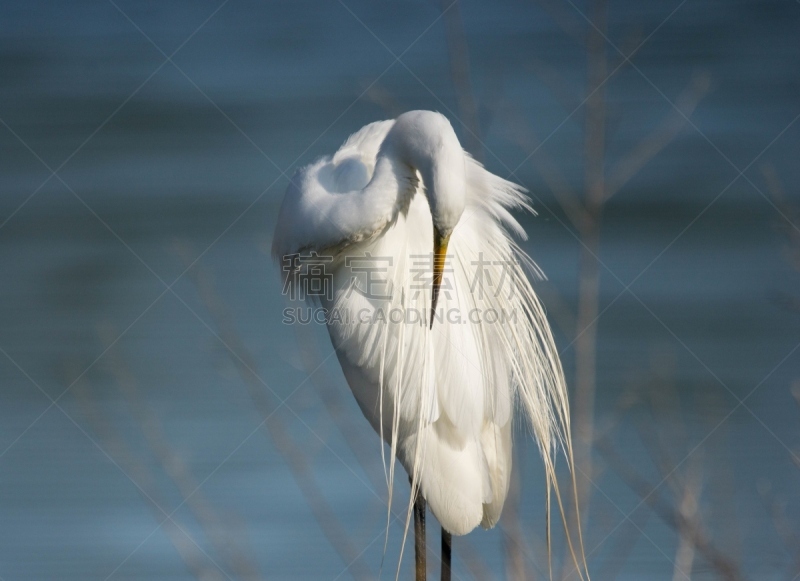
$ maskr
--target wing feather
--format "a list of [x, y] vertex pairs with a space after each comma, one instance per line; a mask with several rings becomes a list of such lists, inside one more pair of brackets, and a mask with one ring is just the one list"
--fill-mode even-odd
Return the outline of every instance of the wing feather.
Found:
[[[334, 156], [323, 158], [297, 173], [284, 200], [272, 249], [277, 256], [306, 249], [333, 252], [333, 298], [322, 303], [337, 315], [327, 327], [349, 385], [365, 416], [391, 447], [410, 474], [415, 475], [434, 513], [448, 530], [462, 535], [480, 523], [489, 528], [497, 522], [507, 493], [511, 468], [511, 425], [515, 401], [519, 403], [541, 450], [549, 479], [555, 479], [552, 457], [559, 444], [569, 447], [568, 404], [561, 366], [543, 309], [525, 272], [540, 272], [511, 237], [525, 238], [525, 231], [510, 212], [521, 208], [532, 212], [524, 189], [489, 172], [467, 155], [466, 170], [466, 208], [451, 237], [438, 311], [444, 318], [435, 322], [432, 331], [427, 325], [433, 240], [431, 212], [417, 174], [377, 154], [393, 121], [371, 124], [349, 138]], [[385, 261], [372, 269], [368, 286], [354, 278], [351, 260], [359, 257]]]

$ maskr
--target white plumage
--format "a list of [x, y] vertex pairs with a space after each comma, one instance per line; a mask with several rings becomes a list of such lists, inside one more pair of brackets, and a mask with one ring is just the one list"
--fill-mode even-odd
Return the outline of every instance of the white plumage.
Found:
[[[412, 111], [393, 120], [371, 123], [350, 137], [333, 156], [321, 159], [295, 173], [283, 202], [273, 243], [274, 257], [313, 252], [334, 257], [327, 269], [333, 276], [332, 298], [321, 297], [322, 306], [334, 314], [327, 327], [347, 381], [363, 413], [410, 475], [443, 527], [454, 534], [465, 534], [480, 524], [488, 528], [497, 523], [507, 494], [511, 469], [513, 409], [518, 402], [540, 448], [550, 484], [555, 485], [554, 456], [559, 446], [570, 451], [568, 402], [562, 371], [545, 314], [525, 274], [525, 265], [536, 268], [509, 235], [524, 237], [524, 231], [509, 211], [515, 208], [530, 209], [522, 188], [487, 171], [463, 151], [448, 120], [436, 112]], [[443, 318], [428, 322], [431, 305], [431, 250], [442, 243], [448, 251], [436, 311]], [[353, 270], [354, 259], [383, 259], [371, 274], [372, 289]], [[386, 474], [391, 484], [392, 468]]]

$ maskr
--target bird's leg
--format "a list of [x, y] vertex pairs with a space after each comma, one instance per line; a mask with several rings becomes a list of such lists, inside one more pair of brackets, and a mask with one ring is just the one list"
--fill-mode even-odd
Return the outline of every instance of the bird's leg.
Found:
[[415, 548], [416, 581], [426, 581], [426, 548], [425, 529], [426, 501], [417, 489], [415, 493], [414, 510]]
[[452, 541], [451, 533], [442, 528], [441, 533], [441, 581], [451, 581], [451, 563]]

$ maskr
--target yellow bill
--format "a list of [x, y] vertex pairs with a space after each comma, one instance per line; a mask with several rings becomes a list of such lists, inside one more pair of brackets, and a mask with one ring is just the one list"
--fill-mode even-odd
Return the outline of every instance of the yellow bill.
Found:
[[433, 273], [430, 324], [430, 328], [432, 328], [441, 285], [442, 281], [447, 251], [450, 235], [442, 236], [438, 229], [434, 227]]

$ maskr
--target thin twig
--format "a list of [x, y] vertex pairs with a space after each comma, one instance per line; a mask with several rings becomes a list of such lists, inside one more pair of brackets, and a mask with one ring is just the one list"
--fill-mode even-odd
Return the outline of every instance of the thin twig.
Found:
[[[93, 433], [103, 442], [103, 447], [136, 483], [144, 493], [142, 497], [152, 514], [186, 566], [190, 574], [197, 579], [207, 579], [215, 581], [222, 581], [224, 578], [216, 568], [208, 564], [208, 560], [201, 552], [197, 546], [188, 539], [185, 532], [174, 521], [174, 516], [166, 518], [161, 506], [166, 506], [166, 502], [156, 485], [156, 480], [152, 471], [138, 456], [121, 436], [103, 412], [98, 409], [94, 398], [90, 393], [85, 376], [73, 384], [72, 391], [76, 397]], [[66, 375], [74, 378], [73, 368]]]
[[744, 579], [737, 565], [727, 556], [719, 550], [703, 531], [696, 527], [694, 523], [686, 519], [671, 506], [652, 493], [655, 487], [626, 462], [622, 458], [616, 451], [613, 444], [605, 437], [597, 443], [596, 448], [603, 458], [628, 487], [642, 499], [661, 520], [679, 532], [684, 531], [696, 548], [723, 578], [733, 581]]
[[[217, 552], [223, 557], [237, 577], [245, 579], [261, 579], [253, 559], [242, 550], [241, 542], [232, 542], [230, 524], [230, 519], [223, 518], [220, 513], [205, 496], [182, 456], [173, 449], [164, 431], [162, 423], [141, 394], [136, 379], [125, 363], [119, 349], [109, 351], [106, 357], [111, 371], [128, 403], [151, 451], [158, 460], [162, 468], [178, 490]], [[99, 330], [99, 334], [104, 344], [111, 341], [120, 334], [108, 325], [103, 325]]]
[[687, 118], [691, 116], [702, 99], [710, 89], [710, 80], [707, 74], [696, 74], [689, 86], [679, 95], [676, 105], [680, 112], [673, 107], [670, 113], [652, 133], [634, 146], [631, 151], [624, 155], [611, 171], [608, 178], [605, 193], [605, 200], [610, 199], [635, 175], [651, 160], [669, 144], [673, 141], [687, 123]]
[[[266, 420], [265, 426], [271, 441], [284, 459], [298, 487], [305, 498], [317, 522], [331, 545], [356, 579], [371, 579], [373, 575], [359, 558], [359, 552], [320, 489], [314, 473], [303, 448], [294, 441], [285, 424], [281, 415], [272, 413], [278, 404], [269, 390], [265, 389], [256, 361], [244, 345], [234, 327], [228, 312], [214, 290], [209, 273], [200, 265], [195, 265], [189, 274], [196, 287], [201, 300], [209, 313], [228, 352], [231, 361], [239, 372], [257, 409]], [[178, 246], [179, 253], [188, 260], [186, 249]]]
[[473, 94], [468, 49], [459, 0], [441, 0], [450, 67], [451, 77], [455, 90], [459, 113], [459, 119], [467, 126], [467, 130], [464, 134], [465, 147], [479, 162], [483, 157], [483, 151], [477, 106]]

